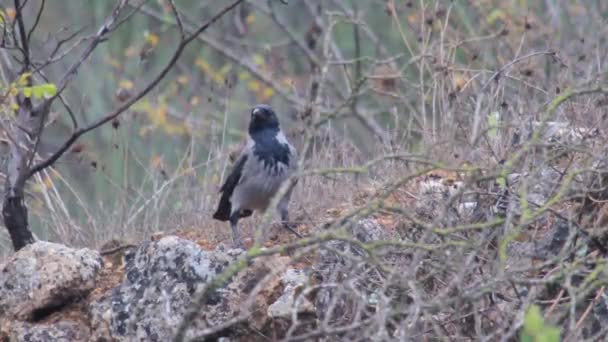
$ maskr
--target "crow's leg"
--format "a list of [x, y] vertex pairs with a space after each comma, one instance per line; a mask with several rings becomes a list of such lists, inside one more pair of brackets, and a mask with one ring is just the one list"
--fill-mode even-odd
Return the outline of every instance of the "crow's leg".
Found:
[[238, 230], [238, 226], [237, 226], [239, 218], [241, 217], [241, 215], [240, 211], [235, 211], [237, 212], [232, 213], [230, 217], [230, 223], [232, 231], [233, 242], [235, 247], [242, 248], [242, 242], [239, 235]]
[[302, 238], [302, 235], [297, 232], [292, 226], [294, 226], [289, 222], [289, 218], [288, 209], [286, 208], [279, 208], [279, 212], [281, 217], [281, 223], [283, 228], [289, 231], [297, 236], [297, 237]]
[[288, 207], [293, 189], [294, 189], [298, 181], [294, 181], [291, 186], [277, 205], [277, 209], [280, 215], [282, 223], [283, 228], [291, 232], [300, 238], [302, 237], [292, 226], [292, 225], [289, 221], [289, 216]]
[[283, 228], [291, 232], [300, 238], [302, 237], [292, 226], [289, 221], [288, 207], [292, 191], [295, 186], [295, 182], [290, 189], [286, 193], [282, 199], [278, 202], [277, 209], [280, 215]]

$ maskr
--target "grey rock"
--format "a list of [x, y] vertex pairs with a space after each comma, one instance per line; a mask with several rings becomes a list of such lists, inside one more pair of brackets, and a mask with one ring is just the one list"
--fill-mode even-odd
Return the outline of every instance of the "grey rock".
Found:
[[587, 336], [593, 336], [599, 333], [606, 332], [603, 329], [608, 326], [608, 291], [604, 290], [593, 307], [592, 310], [593, 320], [588, 321], [584, 329]]
[[295, 309], [298, 314], [314, 312], [314, 306], [306, 297], [297, 295], [297, 290], [305, 285], [308, 281], [308, 277], [304, 271], [290, 268], [286, 270], [286, 271], [280, 280], [284, 287], [283, 292], [279, 298], [272, 304], [268, 308], [268, 316], [274, 318], [279, 317], [290, 318]]
[[90, 337], [88, 329], [81, 324], [74, 322], [65, 321], [49, 324], [37, 324], [18, 321], [13, 321], [4, 333], [7, 340], [14, 342], [72, 342], [89, 341]]
[[560, 219], [555, 222], [551, 227], [544, 235], [544, 237], [537, 243], [536, 248], [536, 254], [538, 258], [546, 259], [557, 256], [564, 246], [568, 239], [570, 232], [570, 226], [568, 222]]
[[0, 323], [4, 320], [31, 320], [39, 313], [65, 304], [74, 299], [85, 295], [94, 288], [97, 276], [102, 268], [103, 262], [99, 252], [88, 249], [73, 249], [60, 244], [40, 241], [29, 245], [20, 250], [11, 257], [0, 270]]
[[[133, 257], [126, 265], [124, 281], [117, 287], [109, 291], [90, 305], [91, 324], [93, 339], [98, 340], [103, 339], [121, 341], [143, 340], [148, 341], [166, 341], [171, 340], [185, 313], [192, 303], [194, 293], [224, 269], [235, 258], [220, 251], [210, 252], [204, 251], [193, 242], [173, 236], [166, 236], [157, 241], [146, 242], [139, 246]], [[220, 298], [212, 297], [208, 301], [212, 304]]]
[[[366, 254], [359, 247], [353, 244], [341, 241], [331, 241], [326, 244], [326, 248], [320, 249], [318, 262], [312, 267], [316, 277], [320, 277], [324, 283], [340, 283], [348, 274], [363, 274], [368, 267], [362, 257]], [[351, 223], [346, 227], [348, 232], [356, 239], [364, 243], [389, 239], [390, 235], [386, 231], [375, 219], [368, 218]], [[342, 315], [346, 309], [349, 298], [345, 296], [334, 298], [336, 291], [332, 288], [323, 288], [318, 292], [314, 303], [319, 319], [324, 319], [331, 305], [333, 305], [332, 313], [337, 317]], [[360, 291], [370, 294], [374, 292], [373, 287], [369, 287]]]
[[350, 225], [349, 230], [352, 235], [358, 240], [362, 242], [368, 242], [386, 239], [389, 237], [384, 227], [383, 227], [374, 219], [363, 219], [355, 223]]

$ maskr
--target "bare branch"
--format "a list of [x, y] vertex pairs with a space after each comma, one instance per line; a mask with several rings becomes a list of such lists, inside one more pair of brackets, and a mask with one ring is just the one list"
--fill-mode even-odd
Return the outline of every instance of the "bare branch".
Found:
[[169, 0], [170, 7], [173, 12], [177, 25], [178, 26], [181, 38], [183, 40], [186, 35], [186, 34], [180, 15], [175, 5], [173, 0]]
[[46, 0], [42, 0], [41, 3], [40, 7], [38, 12], [34, 23], [30, 29], [27, 35], [27, 41], [31, 41], [31, 36], [35, 30], [38, 25], [43, 12], [45, 6]]
[[57, 85], [57, 93], [53, 96], [43, 102], [40, 106], [47, 106], [55, 100], [64, 90], [75, 75], [82, 64], [86, 60], [99, 44], [105, 40], [107, 33], [111, 32], [114, 27], [113, 24], [117, 19], [127, 2], [126, 0], [121, 0], [114, 8], [111, 15], [106, 18], [103, 25], [98, 30], [96, 34], [92, 37], [92, 41], [82, 53], [80, 57], [70, 66], [60, 81]]
[[[80, 136], [105, 124], [111, 121], [133, 105], [136, 102], [143, 97], [159, 83], [167, 74], [178, 60], [186, 46], [196, 38], [200, 33], [204, 31], [225, 14], [242, 2], [244, 0], [237, 0], [220, 11], [205, 23], [199, 27], [191, 34], [181, 40], [173, 55], [169, 61], [159, 74], [147, 84], [144, 88], [134, 95], [115, 110], [101, 118], [87, 127], [81, 128], [73, 132], [71, 136], [62, 144], [60, 148], [45, 160], [33, 166], [28, 175], [28, 178], [40, 171], [51, 165], [61, 157], [76, 141]], [[101, 38], [108, 28], [105, 24], [99, 32], [103, 34], [96, 36]], [[96, 44], [92, 45], [93, 49]]]
[[[16, 13], [15, 21], [16, 21], [19, 30], [19, 34], [21, 41], [20, 49], [22, 53], [24, 58], [23, 65], [23, 71], [29, 70], [31, 64], [30, 61], [30, 56], [28, 34], [27, 36], [26, 31], [22, 12], [23, 8], [21, 4], [20, 5], [20, 0], [14, 0], [14, 2]], [[16, 36], [14, 36], [14, 37], [16, 41]]]

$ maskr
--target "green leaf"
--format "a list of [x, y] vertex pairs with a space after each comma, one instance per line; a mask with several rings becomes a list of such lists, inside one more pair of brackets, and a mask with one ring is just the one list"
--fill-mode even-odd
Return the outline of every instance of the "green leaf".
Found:
[[43, 88], [42, 88], [39, 86], [34, 86], [33, 89], [33, 95], [35, 99], [41, 99], [44, 95], [44, 93]]
[[491, 25], [493, 24], [498, 20], [504, 18], [505, 14], [503, 10], [499, 8], [497, 8], [490, 12], [490, 13], [486, 18], [486, 20], [490, 26]]
[[24, 72], [19, 78], [17, 82], [18, 85], [23, 87], [27, 85], [30, 78], [32, 74], [31, 72]]
[[22, 90], [23, 95], [27, 98], [30, 98], [32, 95], [32, 87], [24, 87]]
[[537, 305], [533, 305], [529, 307], [529, 308], [524, 317], [524, 332], [534, 336], [538, 334], [542, 329], [544, 325], [543, 318], [540, 309]]
[[521, 337], [521, 342], [535, 342], [534, 339], [534, 337], [524, 332], [525, 333], [522, 333], [520, 337]]
[[560, 342], [561, 336], [560, 328], [554, 327], [545, 326], [544, 329], [543, 333], [539, 336], [537, 337], [537, 341], [540, 342]]
[[254, 64], [259, 65], [263, 65], [265, 61], [263, 56], [259, 54], [255, 54], [252, 56], [253, 62]]
[[494, 139], [497, 135], [497, 129], [499, 125], [499, 113], [495, 111], [489, 114], [487, 120], [488, 118], [488, 136]]
[[496, 179], [497, 186], [498, 184], [500, 188], [505, 188], [507, 186], [507, 182], [505, 177], [501, 176]]
[[43, 97], [48, 98], [53, 96], [57, 93], [57, 89], [55, 85], [50, 83], [47, 83], [38, 85], [32, 87], [33, 94], [35, 98], [41, 98]]
[[43, 89], [43, 91], [46, 97], [51, 97], [56, 95], [57, 93], [57, 89], [56, 85], [51, 83], [49, 83], [40, 85]]

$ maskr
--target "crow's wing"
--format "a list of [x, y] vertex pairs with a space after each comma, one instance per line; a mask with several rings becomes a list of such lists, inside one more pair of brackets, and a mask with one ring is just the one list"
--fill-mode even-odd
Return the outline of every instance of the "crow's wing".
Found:
[[232, 209], [230, 199], [233, 193], [235, 188], [238, 184], [241, 179], [244, 166], [248, 158], [247, 154], [243, 153], [237, 160], [229, 175], [220, 189], [220, 191], [222, 194], [218, 207], [217, 211], [214, 213], [213, 218], [221, 221], [225, 221], [229, 220]]

